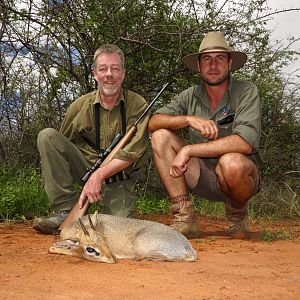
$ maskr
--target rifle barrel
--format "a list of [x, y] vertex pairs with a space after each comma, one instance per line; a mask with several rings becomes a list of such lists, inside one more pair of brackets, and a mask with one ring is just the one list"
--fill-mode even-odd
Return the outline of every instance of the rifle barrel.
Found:
[[152, 107], [157, 100], [166, 88], [170, 83], [169, 82], [165, 84], [164, 85], [160, 91], [157, 95], [151, 102], [146, 109], [142, 114], [136, 121], [133, 125], [133, 126], [137, 126], [144, 117]]

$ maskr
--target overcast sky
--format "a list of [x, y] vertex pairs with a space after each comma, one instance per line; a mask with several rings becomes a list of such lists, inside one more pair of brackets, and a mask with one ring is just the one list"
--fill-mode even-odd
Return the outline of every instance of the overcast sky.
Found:
[[[287, 12], [274, 15], [274, 20], [270, 21], [268, 25], [273, 31], [272, 37], [274, 40], [282, 40], [287, 41], [287, 38], [293, 36], [296, 38], [300, 39], [300, 11], [293, 11], [291, 12]], [[300, 8], [300, 0], [267, 0], [268, 4], [270, 8], [280, 10], [294, 8]], [[296, 80], [300, 83], [300, 56], [296, 63], [292, 63], [286, 70], [287, 73], [294, 72], [299, 76]], [[300, 40], [292, 46], [293, 50], [300, 52]]]

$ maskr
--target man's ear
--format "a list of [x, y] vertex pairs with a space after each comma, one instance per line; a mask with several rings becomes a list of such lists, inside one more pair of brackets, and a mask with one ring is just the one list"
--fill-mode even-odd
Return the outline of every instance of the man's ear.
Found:
[[94, 67], [91, 71], [92, 76], [93, 76], [95, 88], [96, 90], [98, 88], [98, 84], [97, 79], [95, 75], [95, 69]]
[[122, 82], [125, 78], [126, 74], [126, 68], [124, 66], [124, 70]]
[[232, 65], [232, 59], [233, 58], [229, 57], [228, 68], [229, 71], [231, 71]]
[[200, 61], [198, 58], [197, 64], [197, 68], [199, 73], [201, 73], [200, 62]]
[[95, 67], [93, 67], [91, 71], [93, 77], [95, 80]]

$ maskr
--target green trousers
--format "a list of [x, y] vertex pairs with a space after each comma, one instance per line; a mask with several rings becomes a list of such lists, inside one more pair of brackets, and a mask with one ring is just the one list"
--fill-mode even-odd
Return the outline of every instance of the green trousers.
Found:
[[[57, 212], [64, 210], [69, 211], [79, 199], [80, 191], [76, 188], [76, 184], [83, 184], [81, 180], [90, 166], [79, 149], [65, 137], [55, 129], [50, 128], [46, 128], [39, 133], [37, 143], [41, 159], [41, 166], [45, 190], [48, 197], [51, 210]], [[133, 214], [134, 206], [134, 191], [133, 193], [134, 179], [119, 181], [109, 184], [103, 184], [102, 214], [103, 213], [125, 217], [129, 217]]]

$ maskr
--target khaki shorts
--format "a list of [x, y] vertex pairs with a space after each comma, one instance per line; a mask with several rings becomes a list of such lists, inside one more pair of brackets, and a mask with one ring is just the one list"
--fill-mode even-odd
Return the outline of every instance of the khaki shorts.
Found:
[[[201, 174], [198, 181], [197, 186], [190, 190], [195, 194], [199, 196], [208, 200], [217, 201], [228, 202], [229, 198], [221, 189], [215, 170], [216, 166], [218, 162], [218, 159], [212, 159], [206, 158], [208, 159], [198, 159], [200, 166], [201, 170]], [[260, 190], [260, 185], [261, 179], [259, 179], [259, 183], [254, 195]]]

